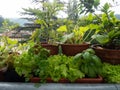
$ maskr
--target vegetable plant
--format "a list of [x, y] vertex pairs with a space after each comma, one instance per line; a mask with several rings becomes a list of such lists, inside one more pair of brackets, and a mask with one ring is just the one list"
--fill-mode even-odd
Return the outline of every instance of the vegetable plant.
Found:
[[79, 44], [88, 43], [86, 42], [90, 43], [92, 40], [91, 36], [95, 33], [95, 30], [93, 29], [91, 29], [87, 26], [83, 26], [75, 25], [75, 26], [71, 33], [67, 33], [63, 35], [60, 41], [61, 43], [70, 44]]
[[99, 57], [96, 56], [94, 50], [90, 48], [86, 50], [85, 50], [81, 53], [76, 54], [74, 57], [74, 63], [80, 64], [79, 65], [79, 69], [84, 73], [85, 73], [86, 76], [92, 78], [96, 77], [101, 74], [102, 63]]
[[96, 33], [93, 37], [100, 45], [106, 48], [113, 49], [120, 49], [120, 21], [115, 17], [114, 12], [113, 13], [110, 9], [109, 11], [110, 7], [108, 3], [106, 3], [101, 10], [103, 12], [100, 16], [100, 18], [98, 15], [97, 20], [97, 24], [99, 27], [98, 33]]
[[104, 63], [103, 65], [102, 72], [102, 77], [104, 78], [105, 82], [112, 83], [120, 83], [120, 65], [113, 65], [108, 63]]
[[46, 60], [49, 54], [49, 50], [46, 49], [41, 47], [41, 45], [35, 44], [34, 44], [31, 46], [30, 47], [26, 52], [24, 52], [15, 58], [14, 65], [16, 71], [21, 77], [23, 74], [26, 79], [27, 82], [30, 78], [34, 76], [38, 76], [39, 74], [38, 72], [37, 74], [39, 66], [42, 61]]
[[79, 78], [83, 78], [84, 77], [84, 73], [81, 72], [77, 66], [73, 64], [73, 57], [68, 57], [64, 55], [53, 55], [55, 56], [50, 56], [48, 59], [48, 72], [50, 77], [56, 82], [60, 80], [61, 78], [65, 78], [71, 81], [72, 82], [73, 82], [77, 79]]

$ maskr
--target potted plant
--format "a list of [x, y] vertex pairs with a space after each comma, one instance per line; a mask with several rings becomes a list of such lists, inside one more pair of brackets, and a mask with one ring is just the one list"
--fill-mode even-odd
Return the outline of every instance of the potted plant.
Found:
[[[53, 40], [53, 38], [56, 39], [56, 35], [55, 35], [54, 30], [49, 31], [49, 33], [50, 35], [46, 37], [49, 37], [49, 39], [46, 42], [42, 42], [39, 40], [39, 36], [40, 36], [39, 33], [41, 33], [39, 29], [36, 29], [36, 31], [32, 34], [31, 39], [32, 41], [34, 41], [44, 48], [48, 49], [50, 51], [50, 55], [55, 55], [58, 54], [59, 51], [59, 47], [58, 44], [56, 42], [54, 44], [52, 40]], [[48, 32], [47, 32], [48, 33]], [[53, 33], [52, 32], [53, 32]], [[51, 35], [52, 34], [52, 35]], [[44, 35], [43, 35], [44, 36]], [[51, 43], [52, 42], [52, 43]]]
[[49, 50], [50, 50], [50, 55], [57, 55], [59, 52], [59, 46], [57, 42], [58, 40], [58, 36], [56, 31], [55, 30], [51, 30], [49, 33], [49, 39], [47, 43], [42, 43], [41, 46]]
[[[64, 55], [53, 55], [55, 56], [50, 56], [47, 60], [47, 62], [42, 62], [45, 63], [41, 65], [43, 65], [45, 66], [40, 66], [39, 69], [40, 73], [39, 71], [39, 75], [38, 80], [49, 82], [51, 81], [52, 82], [66, 83], [73, 82], [78, 78], [82, 78], [84, 77], [84, 73], [81, 72], [78, 68], [79, 67], [74, 66], [72, 62], [73, 61], [73, 57], [68, 57]], [[47, 63], [47, 64], [46, 66], [45, 64]]]
[[97, 24], [99, 27], [99, 31], [97, 28], [98, 34], [97, 32], [95, 36], [94, 34], [92, 38], [96, 40], [98, 44], [99, 45], [94, 45], [92, 46], [96, 53], [103, 61], [108, 62], [112, 64], [120, 64], [120, 56], [119, 58], [120, 54], [120, 21], [115, 17], [114, 12], [110, 11], [109, 9], [109, 5], [107, 2], [103, 7], [101, 11], [104, 13], [100, 16], [102, 17], [99, 17], [97, 21], [98, 21]]
[[17, 57], [15, 57], [14, 64], [15, 70], [18, 74], [20, 76], [24, 76], [26, 81], [29, 81], [31, 77], [35, 76], [39, 76], [39, 73], [36, 72], [39, 72], [39, 69], [38, 69], [41, 62], [46, 60], [48, 58], [49, 54], [49, 50], [46, 49], [41, 46], [36, 44], [37, 43], [32, 42], [28, 42], [30, 43], [27, 43], [27, 50], [26, 50], [23, 52]]
[[49, 50], [50, 50], [50, 55], [55, 55], [59, 54], [61, 50], [59, 49], [61, 49], [60, 46], [60, 40], [61, 38], [67, 30], [65, 25], [62, 26], [61, 25], [58, 29], [57, 27], [57, 30], [51, 30], [49, 33], [49, 39], [47, 43], [42, 43], [41, 46]]
[[91, 37], [95, 32], [95, 30], [91, 29], [87, 26], [80, 26], [80, 28], [77, 24], [70, 34], [67, 34], [63, 35], [63, 36], [60, 41], [62, 50], [62, 53], [68, 56], [72, 56], [76, 55], [76, 54], [81, 52], [86, 49], [89, 48], [90, 43], [92, 39]]
[[79, 65], [79, 69], [84, 73], [86, 78], [84, 79], [80, 79], [79, 81], [79, 79], [75, 82], [83, 82], [81, 81], [85, 82], [89, 82], [93, 83], [97, 82], [95, 83], [100, 82], [98, 83], [103, 82], [103, 80], [101, 76], [100, 76], [102, 72], [102, 63], [100, 59], [100, 58], [95, 55], [95, 51], [92, 49], [90, 48], [85, 50], [81, 53], [79, 53], [74, 56], [74, 63], [80, 64]]
[[0, 50], [0, 61], [1, 59], [0, 64], [0, 72], [2, 73], [4, 74], [2, 74], [4, 78], [3, 81], [7, 81], [8, 82], [13, 81], [18, 82], [16, 81], [21, 81], [22, 78], [18, 76], [16, 72], [14, 70], [14, 62], [15, 58], [13, 57], [17, 56], [16, 57], [20, 54], [15, 50], [17, 49], [15, 49], [18, 42], [17, 40], [13, 40], [7, 37], [2, 37], [1, 41]]
[[[89, 55], [93, 55], [91, 56], [86, 56], [89, 57], [93, 57], [93, 61], [91, 60], [89, 60], [89, 62], [87, 62], [88, 60], [85, 60], [86, 62], [85, 68], [83, 65], [83, 63], [85, 63], [83, 59], [80, 58], [83, 58], [78, 56], [80, 55], [78, 55], [74, 57], [72, 56], [73, 57], [62, 55], [64, 54], [51, 56], [45, 61], [47, 62], [42, 62], [42, 63], [39, 68], [39, 77], [35, 77], [31, 78], [31, 81], [35, 83], [46, 81], [46, 82], [50, 82], [67, 83], [90, 83], [88, 82], [93, 83], [101, 83], [103, 80], [101, 76], [98, 75], [100, 75], [100, 71], [102, 66], [101, 67], [102, 63], [101, 64], [100, 59], [96, 56], [92, 54], [94, 53], [93, 50], [88, 49], [90, 50], [88, 50], [83, 53], [88, 53], [86, 52], [92, 53]], [[81, 70], [85, 69], [87, 68], [87, 69], [89, 68], [89, 70], [86, 71], [87, 73], [84, 73], [86, 72]], [[90, 65], [89, 67], [86, 66], [88, 65], [86, 64]], [[91, 66], [93, 63], [92, 68]], [[90, 72], [88, 73], [87, 71], [88, 71]], [[83, 67], [82, 69], [80, 68]], [[99, 69], [98, 71], [96, 70]], [[91, 64], [88, 64], [90, 63], [91, 63]], [[93, 69], [94, 68], [96, 69]]]

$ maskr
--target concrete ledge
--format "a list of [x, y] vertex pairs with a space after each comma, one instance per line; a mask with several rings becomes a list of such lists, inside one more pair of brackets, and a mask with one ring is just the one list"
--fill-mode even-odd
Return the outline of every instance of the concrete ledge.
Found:
[[120, 90], [120, 85], [118, 84], [66, 84], [56, 83], [52, 83], [40, 84], [40, 86], [39, 87], [35, 87], [35, 84], [31, 83], [3, 83], [5, 82], [2, 83], [1, 81], [0, 86], [0, 90]]

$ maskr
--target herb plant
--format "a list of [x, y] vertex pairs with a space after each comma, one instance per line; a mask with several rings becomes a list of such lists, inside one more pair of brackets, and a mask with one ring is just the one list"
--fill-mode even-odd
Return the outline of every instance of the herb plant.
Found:
[[101, 70], [102, 66], [102, 63], [99, 57], [96, 56], [94, 50], [92, 49], [86, 49], [88, 50], [84, 50], [82, 53], [78, 53], [78, 54], [74, 56], [74, 63], [80, 64], [79, 65], [79, 69], [84, 73], [85, 73], [86, 76], [91, 78], [98, 77], [96, 76], [100, 75], [102, 68]]

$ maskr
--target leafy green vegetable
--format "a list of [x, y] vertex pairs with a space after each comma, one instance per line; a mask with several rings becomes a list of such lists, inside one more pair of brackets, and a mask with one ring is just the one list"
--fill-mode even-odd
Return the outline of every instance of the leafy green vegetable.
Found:
[[78, 54], [74, 56], [74, 61], [75, 63], [79, 63], [78, 66], [79, 64], [79, 68], [84, 74], [85, 72], [85, 75], [89, 77], [93, 77], [93, 78], [98, 76], [101, 72], [102, 68], [102, 63], [99, 57], [96, 56], [94, 50], [90, 48], [86, 50], [85, 49], [82, 53], [78, 53]]
[[104, 63], [103, 66], [102, 72], [102, 76], [105, 80], [106, 82], [111, 83], [120, 83], [120, 65], [113, 65], [108, 63]]
[[73, 61], [73, 57], [68, 57], [64, 55], [53, 55], [55, 56], [50, 56], [48, 59], [48, 64], [49, 62], [48, 66], [49, 68], [48, 69], [49, 73], [48, 71], [50, 77], [55, 81], [57, 82], [58, 81], [62, 78], [66, 78], [72, 82], [73, 82], [77, 79], [79, 78], [83, 78], [84, 77], [84, 73], [81, 72], [77, 66], [76, 68], [77, 62], [76, 65]]
[[[14, 65], [16, 71], [21, 77], [23, 74], [27, 81], [28, 80], [33, 76], [36, 75], [34, 76], [39, 76], [39, 73], [41, 69], [41, 73], [42, 72], [42, 68], [45, 68], [43, 66], [47, 65], [46, 64], [45, 61], [43, 64], [43, 61], [47, 60], [49, 53], [49, 51], [47, 49], [43, 48], [39, 45], [36, 46], [38, 47], [33, 46], [29, 48], [27, 52], [24, 52], [15, 58]], [[39, 67], [43, 67], [40, 69], [39, 68]]]

